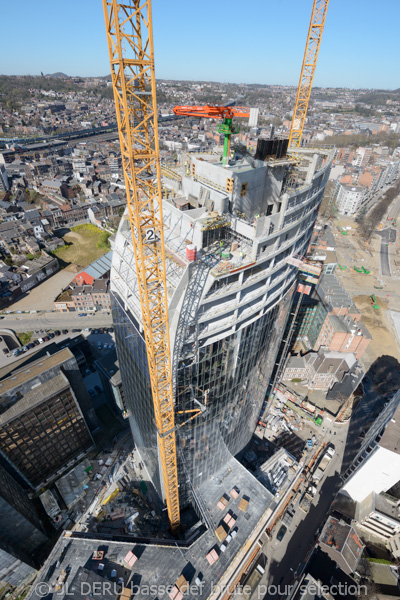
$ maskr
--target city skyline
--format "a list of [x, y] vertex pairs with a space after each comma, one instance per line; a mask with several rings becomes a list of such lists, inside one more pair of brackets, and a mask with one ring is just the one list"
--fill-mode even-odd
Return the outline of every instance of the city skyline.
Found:
[[[235, 0], [230, 3], [230, 18], [223, 5], [215, 5], [208, 1], [202, 4], [202, 9], [188, 11], [182, 0], [175, 2], [173, 8], [157, 0], [153, 4], [156, 74], [159, 79], [193, 80], [297, 86], [312, 5], [311, 1], [299, 3], [291, 0], [284, 11], [280, 4], [254, 2], [254, 12], [241, 17], [241, 4]], [[83, 4], [73, 0], [67, 5], [58, 4], [56, 10], [49, 0], [43, 0], [40, 13], [25, 0], [18, 6], [25, 19], [18, 26], [18, 38], [11, 28], [5, 29], [0, 45], [1, 54], [7, 57], [1, 70], [3, 75], [35, 75], [62, 72], [72, 76], [105, 76], [109, 70], [104, 24], [101, 3], [89, 0]], [[385, 13], [372, 0], [350, 4], [342, 0], [330, 2], [314, 85], [322, 87], [334, 87], [396, 89], [400, 85], [392, 80], [396, 65], [396, 25], [400, 11], [398, 3], [392, 0], [387, 3]], [[18, 19], [15, 7], [10, 4], [3, 7], [4, 22], [12, 23]], [[56, 24], [62, 23], [63, 32]], [[386, 19], [389, 12], [393, 19]]]

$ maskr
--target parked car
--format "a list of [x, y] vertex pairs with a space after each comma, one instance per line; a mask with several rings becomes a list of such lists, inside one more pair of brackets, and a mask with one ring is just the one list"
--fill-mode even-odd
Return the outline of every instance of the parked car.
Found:
[[68, 333], [68, 329], [63, 329], [62, 332], [63, 334], [67, 334]]
[[27, 345], [28, 349], [31, 349], [35, 347], [34, 343], [30, 343]]
[[278, 532], [277, 536], [277, 540], [279, 541], [283, 541], [282, 540], [287, 531], [287, 527], [284, 525], [282, 525]]
[[54, 335], [57, 336], [58, 336], [62, 333], [58, 330], [56, 330], [55, 332], [54, 330]]
[[3, 352], [4, 354], [8, 354], [9, 351], [8, 348], [3, 348]]
[[24, 353], [25, 352], [29, 349], [28, 348], [25, 344], [22, 349]]
[[40, 343], [39, 339], [37, 339], [33, 341], [34, 346], [36, 346], [40, 344]]
[[39, 338], [38, 340], [39, 344], [43, 344], [44, 343], [44, 339], [43, 338]]
[[101, 350], [103, 346], [101, 342], [98, 342], [97, 346], [98, 350]]
[[48, 342], [50, 340], [49, 336], [44, 336], [43, 339], [44, 342]]
[[20, 348], [18, 348], [13, 351], [13, 355], [17, 357], [18, 356], [24, 351]]
[[49, 333], [49, 336], [47, 336], [51, 339], [52, 339], [56, 336], [55, 335], [54, 333]]
[[78, 314], [78, 317], [86, 317], [87, 316], [86, 313], [82, 313]]

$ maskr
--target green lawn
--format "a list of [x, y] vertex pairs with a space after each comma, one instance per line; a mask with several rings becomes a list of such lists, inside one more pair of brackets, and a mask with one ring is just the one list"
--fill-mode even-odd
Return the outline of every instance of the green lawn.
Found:
[[80, 268], [85, 267], [109, 251], [110, 245], [108, 239], [111, 235], [91, 224], [84, 224], [73, 227], [64, 237], [67, 246], [56, 249], [53, 254], [58, 258], [63, 267], [73, 264]]
[[28, 331], [28, 332], [19, 333], [18, 336], [20, 342], [22, 346], [24, 346], [29, 343], [32, 337], [33, 333], [32, 331]]

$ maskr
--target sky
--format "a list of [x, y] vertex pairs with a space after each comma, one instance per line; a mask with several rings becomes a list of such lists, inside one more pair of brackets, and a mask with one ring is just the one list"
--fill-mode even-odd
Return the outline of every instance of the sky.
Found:
[[[152, 0], [156, 77], [161, 79], [200, 80], [241, 83], [297, 85], [300, 72], [312, 7], [312, 0], [206, 0], [200, 2], [184, 0]], [[71, 75], [88, 76], [107, 75], [110, 70], [101, 0], [20, 0], [16, 2], [1, 2], [2, 31], [0, 38], [0, 74], [20, 75], [61, 72]], [[399, 40], [400, 0], [330, 0], [314, 82], [314, 86], [333, 87], [394, 89], [400, 88], [400, 47]]]

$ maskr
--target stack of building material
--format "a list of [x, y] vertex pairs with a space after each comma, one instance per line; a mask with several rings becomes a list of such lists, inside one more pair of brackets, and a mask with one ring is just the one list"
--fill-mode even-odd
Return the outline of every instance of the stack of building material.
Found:
[[231, 495], [234, 499], [238, 498], [240, 491], [236, 486], [231, 490]]
[[137, 558], [135, 554], [131, 551], [125, 556], [124, 561], [131, 569], [137, 560]]
[[170, 596], [171, 600], [180, 600], [183, 598], [183, 594], [188, 590], [188, 583], [183, 575], [181, 574], [168, 594]]
[[223, 542], [227, 535], [227, 533], [223, 525], [222, 524], [216, 529], [215, 534], [216, 536], [219, 541], [219, 542]]
[[249, 503], [249, 501], [243, 497], [240, 502], [238, 507], [239, 509], [240, 510], [244, 512], [246, 511]]
[[230, 510], [225, 516], [223, 520], [229, 528], [230, 529], [233, 527], [236, 522], [236, 518], [235, 517]]
[[211, 565], [217, 561], [219, 557], [214, 547], [206, 556], [207, 559], [210, 565]]
[[123, 587], [118, 597], [118, 600], [129, 600], [131, 597], [133, 592], [132, 588], [127, 587]]
[[223, 496], [222, 496], [217, 505], [218, 508], [222, 510], [224, 510], [228, 504], [229, 500], [227, 499], [225, 495]]

